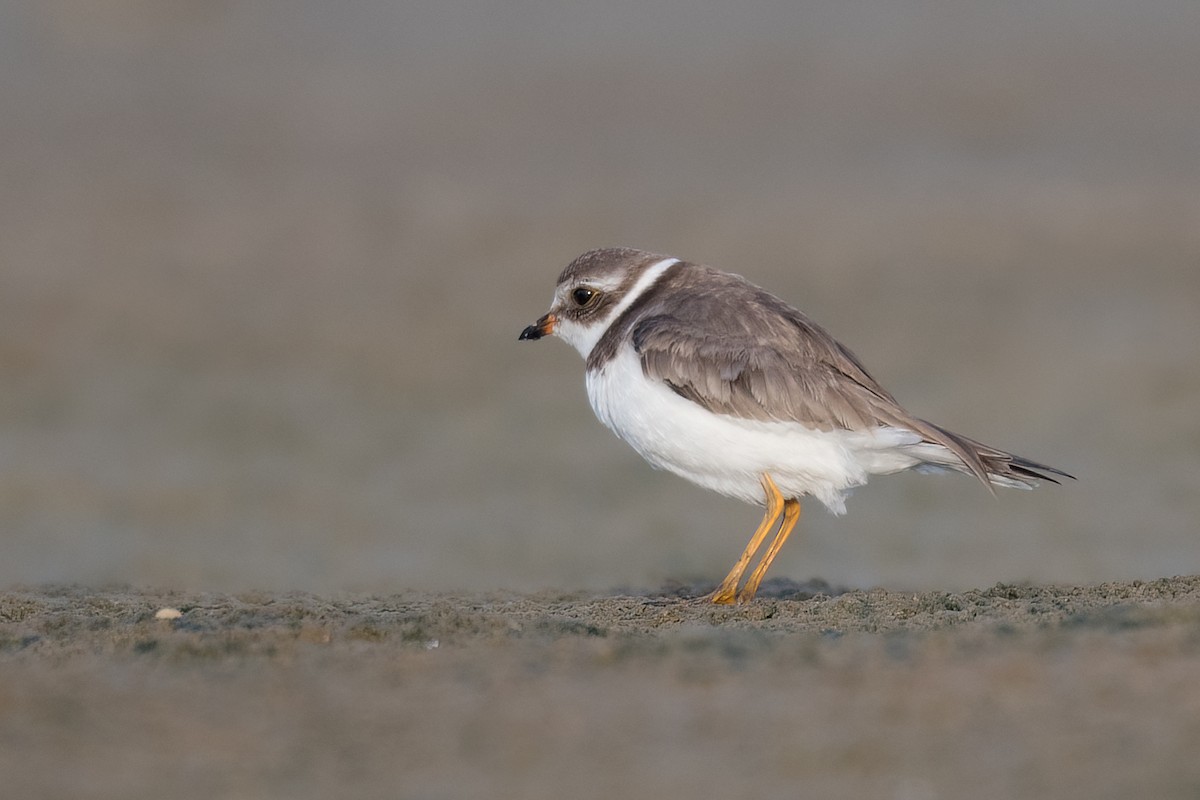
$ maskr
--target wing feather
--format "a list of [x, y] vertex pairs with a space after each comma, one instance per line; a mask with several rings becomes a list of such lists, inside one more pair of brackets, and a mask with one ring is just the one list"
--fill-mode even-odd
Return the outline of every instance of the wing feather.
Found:
[[863, 431], [881, 427], [897, 427], [914, 431], [926, 442], [937, 446], [932, 464], [967, 471], [986, 485], [1030, 486], [1054, 476], [1073, 477], [1066, 473], [978, 442], [909, 414], [870, 374], [855, 355], [804, 314], [741, 277], [685, 262], [663, 278], [661, 291], [647, 297], [644, 312], [615, 322], [606, 337], [630, 336], [646, 376], [662, 382], [679, 395], [715, 413], [756, 420], [795, 422], [813, 429]]
[[741, 278], [713, 270], [706, 275], [706, 291], [693, 293], [688, 303], [655, 310], [634, 324], [630, 333], [645, 375], [668, 385], [677, 394], [713, 412], [747, 419], [796, 422], [816, 430], [868, 430], [883, 426], [905, 427], [954, 453], [970, 473], [987, 483], [988, 469], [975, 443], [910, 415], [867, 371], [855, 355], [799, 311]]

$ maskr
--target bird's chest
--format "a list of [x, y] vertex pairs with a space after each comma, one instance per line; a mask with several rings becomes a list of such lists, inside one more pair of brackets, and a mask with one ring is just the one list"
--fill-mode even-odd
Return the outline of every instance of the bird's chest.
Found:
[[679, 396], [663, 383], [647, 377], [642, 370], [639, 356], [630, 348], [625, 348], [601, 368], [588, 371], [586, 379], [587, 393], [594, 412], [603, 424], [625, 441], [654, 466], [685, 473], [720, 460], [721, 441], [729, 439], [722, 431], [709, 429], [726, 425], [693, 403]]
[[653, 463], [668, 455], [678, 441], [676, 401], [683, 401], [665, 386], [646, 377], [641, 368], [640, 361], [632, 349], [625, 349], [602, 367], [587, 371], [586, 387], [589, 400], [595, 414], [602, 423]]

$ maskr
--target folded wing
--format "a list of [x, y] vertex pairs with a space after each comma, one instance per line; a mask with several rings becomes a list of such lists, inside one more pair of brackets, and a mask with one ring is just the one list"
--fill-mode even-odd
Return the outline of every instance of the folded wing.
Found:
[[869, 374], [854, 354], [796, 309], [737, 277], [722, 274], [727, 283], [680, 308], [643, 318], [632, 328], [632, 340], [646, 375], [667, 385], [677, 394], [713, 412], [752, 420], [796, 422], [813, 429], [863, 431], [886, 426], [908, 429], [953, 455], [944, 465], [967, 472], [987, 484], [1030, 486], [1040, 479], [1054, 481], [1046, 472], [1069, 477], [1066, 473], [979, 443], [911, 415]]

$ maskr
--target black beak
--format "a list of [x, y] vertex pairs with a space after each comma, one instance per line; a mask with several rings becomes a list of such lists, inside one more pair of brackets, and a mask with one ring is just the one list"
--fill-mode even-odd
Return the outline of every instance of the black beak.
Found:
[[532, 325], [527, 326], [521, 333], [518, 340], [536, 340], [553, 333], [554, 327], [557, 320], [553, 314], [549, 313], [540, 318]]

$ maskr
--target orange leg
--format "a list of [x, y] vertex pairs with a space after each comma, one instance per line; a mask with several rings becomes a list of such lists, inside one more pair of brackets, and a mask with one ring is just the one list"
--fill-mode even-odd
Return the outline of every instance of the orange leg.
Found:
[[799, 501], [795, 499], [787, 499], [784, 504], [783, 520], [778, 533], [760, 562], [756, 567], [738, 597], [738, 602], [748, 602], [753, 599], [767, 570], [798, 521], [801, 510]]
[[786, 506], [783, 496], [769, 475], [764, 472], [761, 482], [766, 494], [767, 508], [762, 521], [739, 559], [720, 585], [710, 597], [711, 601], [718, 604], [732, 604], [738, 600], [737, 587], [743, 574], [754, 554], [758, 551], [768, 532], [775, 526]]

